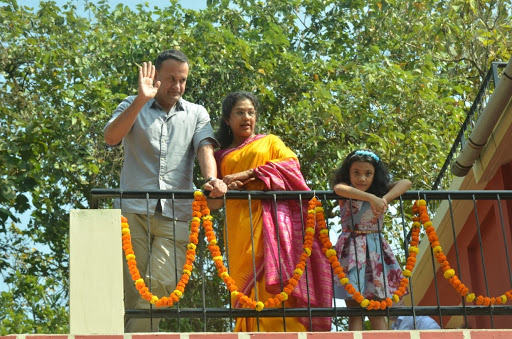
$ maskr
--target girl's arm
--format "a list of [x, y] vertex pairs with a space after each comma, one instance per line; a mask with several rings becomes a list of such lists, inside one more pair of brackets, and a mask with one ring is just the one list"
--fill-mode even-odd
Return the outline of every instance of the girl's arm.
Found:
[[346, 198], [354, 199], [355, 200], [370, 201], [374, 195], [360, 190], [344, 183], [339, 183], [335, 185], [333, 189], [335, 193]]
[[404, 179], [391, 183], [389, 186], [389, 191], [383, 197], [383, 199], [387, 202], [388, 202], [398, 197], [404, 193], [410, 188], [412, 184], [410, 180], [406, 179]]
[[387, 202], [383, 199], [378, 197], [373, 194], [365, 192], [344, 183], [340, 183], [335, 185], [333, 189], [335, 193], [341, 196], [352, 199], [357, 200], [365, 201], [369, 202], [375, 215], [379, 215], [383, 213], [387, 210]]

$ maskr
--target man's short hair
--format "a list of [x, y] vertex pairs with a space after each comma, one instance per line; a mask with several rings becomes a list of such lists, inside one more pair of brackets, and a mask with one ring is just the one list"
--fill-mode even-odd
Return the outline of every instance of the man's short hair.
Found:
[[173, 49], [169, 49], [171, 50], [166, 50], [160, 53], [156, 59], [154, 64], [155, 64], [156, 71], [160, 69], [162, 63], [166, 60], [171, 59], [188, 64], [188, 59], [186, 55], [182, 52], [179, 50]]

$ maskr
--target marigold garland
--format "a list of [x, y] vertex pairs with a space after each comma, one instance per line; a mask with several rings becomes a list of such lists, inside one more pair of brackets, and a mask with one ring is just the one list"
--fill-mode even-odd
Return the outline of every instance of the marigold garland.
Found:
[[[260, 311], [265, 308], [278, 307], [283, 301], [287, 300], [297, 285], [305, 270], [307, 258], [311, 255], [315, 232], [315, 225], [314, 220], [306, 224], [305, 234], [303, 247], [304, 251], [301, 255], [299, 263], [295, 267], [294, 274], [288, 281], [282, 292], [268, 299], [264, 302], [255, 300], [239, 291], [233, 278], [229, 275], [228, 271], [223, 262], [223, 258], [217, 243], [216, 235], [213, 229], [212, 218], [209, 214], [203, 218], [203, 226], [205, 230], [208, 244], [208, 248], [215, 263], [219, 277], [223, 279], [227, 288], [230, 292], [232, 297], [237, 299], [243, 306], [251, 308]], [[203, 208], [207, 208], [206, 198], [201, 191], [194, 192], [194, 201], [200, 204]]]
[[173, 292], [167, 297], [163, 297], [159, 298], [151, 293], [146, 285], [144, 280], [140, 275], [137, 265], [136, 258], [133, 250], [129, 226], [126, 217], [121, 216], [122, 238], [123, 248], [130, 273], [137, 289], [142, 297], [157, 307], [173, 306], [174, 303], [179, 301], [184, 292], [192, 271], [196, 253], [195, 251], [197, 243], [199, 227], [198, 217], [194, 216], [191, 223], [190, 238], [190, 242], [187, 247], [186, 257], [186, 261], [183, 267], [183, 273]]
[[368, 300], [351, 284], [338, 260], [337, 255], [329, 238], [329, 234], [321, 202], [315, 196], [309, 201], [303, 249], [299, 263], [295, 266], [294, 275], [289, 280], [282, 292], [264, 302], [255, 300], [239, 291], [234, 280], [230, 277], [228, 271], [223, 262], [223, 257], [218, 246], [211, 215], [207, 205], [206, 198], [201, 191], [195, 191], [192, 206], [192, 219], [190, 225], [189, 243], [182, 275], [174, 291], [167, 297], [159, 298], [151, 293], [140, 275], [132, 245], [129, 226], [125, 217], [121, 216], [122, 239], [123, 247], [129, 270], [136, 287], [142, 297], [157, 307], [173, 306], [182, 297], [192, 272], [196, 254], [196, 246], [198, 242], [199, 228], [202, 221], [208, 243], [208, 247], [217, 269], [219, 275], [223, 280], [232, 297], [236, 298], [243, 306], [260, 311], [266, 308], [277, 307], [291, 295], [302, 276], [306, 266], [307, 259], [311, 254], [316, 225], [319, 231], [319, 237], [323, 245], [322, 250], [328, 259], [336, 275], [345, 289], [361, 307], [371, 310], [384, 310], [400, 300], [405, 293], [416, 262], [416, 258], [419, 251], [418, 245], [421, 225], [424, 227], [436, 259], [443, 270], [444, 276], [459, 294], [467, 299], [466, 301], [486, 306], [505, 303], [512, 298], [512, 289], [497, 297], [485, 297], [481, 295], [477, 297], [462, 283], [455, 273], [442, 250], [435, 230], [428, 214], [425, 200], [414, 201], [412, 210], [413, 214], [410, 246], [408, 250], [409, 254], [399, 288], [393, 292], [392, 297], [384, 300]]
[[137, 288], [142, 297], [158, 307], [171, 306], [181, 298], [184, 292], [185, 287], [189, 280], [195, 259], [195, 250], [198, 243], [198, 236], [201, 219], [204, 227], [210, 253], [215, 264], [219, 275], [223, 280], [232, 297], [236, 298], [244, 306], [260, 311], [266, 308], [273, 307], [277, 307], [291, 295], [302, 276], [305, 270], [307, 258], [311, 255], [315, 232], [315, 220], [308, 219], [303, 245], [304, 251], [301, 255], [299, 263], [296, 265], [293, 276], [288, 281], [282, 292], [264, 302], [255, 300], [238, 291], [235, 281], [229, 275], [228, 271], [223, 262], [223, 257], [217, 244], [217, 240], [213, 227], [213, 218], [210, 214], [204, 194], [200, 191], [195, 191], [192, 206], [192, 216], [188, 248], [185, 265], [183, 267], [183, 274], [175, 290], [167, 297], [159, 298], [151, 294], [144, 281], [141, 277], [136, 265], [135, 256], [132, 246], [129, 226], [125, 217], [121, 216], [123, 247], [130, 272]]
[[491, 297], [479, 295], [477, 298], [474, 293], [470, 293], [469, 289], [461, 281], [456, 274], [454, 269], [450, 265], [445, 254], [444, 254], [436, 232], [428, 215], [425, 200], [418, 200], [413, 207], [413, 212], [415, 211], [419, 214], [419, 218], [421, 219], [435, 257], [437, 261], [440, 265], [444, 273], [443, 275], [448, 281], [452, 287], [456, 290], [458, 294], [465, 298], [467, 302], [474, 302], [478, 305], [488, 306], [498, 304], [503, 304], [507, 302], [507, 300], [512, 299], [512, 290], [507, 291], [502, 295], [495, 297]]
[[[403, 295], [408, 282], [407, 278], [402, 279], [401, 284], [393, 296], [393, 300], [389, 297], [384, 300], [368, 300], [351, 284], [338, 260], [336, 251], [332, 248], [333, 246], [329, 238], [329, 231], [325, 220], [324, 211], [322, 204], [316, 197], [313, 197], [310, 202], [316, 205], [313, 217], [308, 214], [308, 220], [311, 218], [316, 221], [320, 235], [320, 239], [323, 245], [322, 250], [330, 262], [335, 274], [345, 289], [361, 307], [371, 310], [385, 309], [391, 306], [396, 296], [396, 303], [398, 300], [398, 294]], [[414, 261], [411, 259], [411, 272], [414, 266]], [[415, 256], [415, 251], [413, 251], [414, 255]]]

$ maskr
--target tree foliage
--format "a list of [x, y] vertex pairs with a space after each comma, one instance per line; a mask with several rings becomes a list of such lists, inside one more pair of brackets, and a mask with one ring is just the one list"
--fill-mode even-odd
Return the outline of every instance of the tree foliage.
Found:
[[[511, 54], [511, 3], [505, 0], [387, 1], [294, 0], [266, 2], [253, 0], [207, 0], [208, 8], [200, 11], [183, 9], [175, 0], [160, 8], [142, 5], [132, 8], [122, 5], [110, 7], [107, 1], [89, 2], [81, 9], [71, 2], [59, 9], [53, 1], [42, 1], [37, 9], [29, 8], [14, 0], [2, 0], [0, 4], [0, 232], [0, 271], [6, 284], [0, 298], [4, 307], [0, 309], [0, 333], [63, 333], [67, 332], [68, 272], [68, 213], [71, 208], [89, 208], [91, 188], [117, 188], [121, 161], [121, 151], [106, 149], [101, 130], [122, 97], [136, 92], [137, 65], [146, 60], [153, 60], [160, 50], [173, 47], [181, 48], [191, 58], [191, 71], [185, 98], [207, 107], [215, 126], [218, 122], [222, 98], [231, 90], [248, 90], [259, 94], [263, 107], [258, 124], [261, 132], [277, 134], [299, 155], [303, 173], [312, 189], [328, 189], [331, 172], [350, 151], [357, 147], [368, 147], [381, 154], [396, 178], [412, 178], [414, 189], [428, 189], [439, 171], [491, 61], [509, 61]], [[23, 213], [29, 213], [28, 222], [18, 217]]]

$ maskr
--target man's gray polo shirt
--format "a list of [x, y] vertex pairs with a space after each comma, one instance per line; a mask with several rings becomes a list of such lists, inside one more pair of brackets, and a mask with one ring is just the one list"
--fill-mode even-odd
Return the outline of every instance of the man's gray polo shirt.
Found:
[[[214, 134], [207, 111], [203, 106], [191, 103], [181, 98], [169, 112], [164, 111], [155, 99], [150, 100], [142, 109], [129, 132], [122, 142], [124, 149], [124, 162], [121, 174], [120, 186], [122, 190], [193, 190], [193, 170], [194, 162], [198, 149], [204, 145], [211, 144], [218, 148], [218, 143], [214, 138]], [[123, 212], [146, 214], [147, 209], [146, 200], [134, 199], [123, 199], [122, 206]], [[175, 200], [174, 208], [176, 219], [181, 220], [189, 220], [191, 216], [191, 200]], [[117, 108], [105, 128], [134, 101], [135, 96], [131, 96], [124, 99]], [[170, 199], [162, 199], [162, 214], [169, 217], [173, 217], [172, 203]], [[149, 201], [149, 213], [154, 214], [157, 202], [155, 198]], [[120, 202], [116, 202], [117, 208]]]

